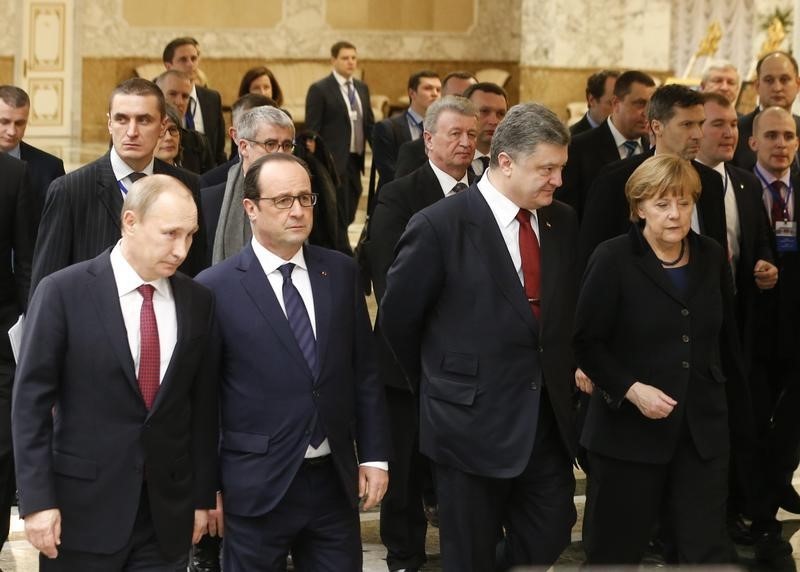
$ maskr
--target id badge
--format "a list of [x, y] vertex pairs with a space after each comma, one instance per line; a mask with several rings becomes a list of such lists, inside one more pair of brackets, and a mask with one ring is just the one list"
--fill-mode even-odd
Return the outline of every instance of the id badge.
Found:
[[777, 221], [775, 224], [775, 228], [776, 244], [778, 252], [795, 252], [798, 250], [797, 237], [797, 221]]

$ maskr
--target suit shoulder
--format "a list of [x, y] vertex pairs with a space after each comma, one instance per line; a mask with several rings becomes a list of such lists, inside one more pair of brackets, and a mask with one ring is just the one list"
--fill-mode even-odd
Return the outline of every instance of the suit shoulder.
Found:
[[15, 176], [21, 176], [25, 171], [25, 162], [15, 158], [5, 153], [0, 153], [0, 168], [2, 171], [4, 177]]
[[551, 217], [563, 219], [571, 222], [574, 221], [577, 225], [577, 215], [573, 207], [568, 204], [558, 200], [553, 200], [551, 204], [546, 207]]
[[738, 178], [740, 182], [754, 186], [761, 190], [761, 185], [756, 175], [752, 172], [732, 164], [726, 164], [726, 166], [734, 177]]
[[191, 190], [196, 191], [200, 188], [200, 176], [192, 172], [182, 168], [173, 166], [156, 159], [153, 171], [171, 176], [179, 180], [188, 186]]
[[306, 256], [310, 259], [315, 259], [330, 265], [342, 267], [349, 269], [355, 269], [357, 265], [353, 257], [338, 251], [314, 245], [306, 245]]
[[215, 285], [235, 280], [239, 273], [237, 269], [240, 264], [242, 253], [240, 252], [202, 271], [194, 277], [194, 281], [211, 289], [214, 290]]
[[23, 160], [31, 162], [38, 162], [51, 168], [56, 168], [60, 167], [63, 171], [63, 160], [56, 156], [36, 147], [26, 143], [23, 141], [21, 144], [21, 155]]

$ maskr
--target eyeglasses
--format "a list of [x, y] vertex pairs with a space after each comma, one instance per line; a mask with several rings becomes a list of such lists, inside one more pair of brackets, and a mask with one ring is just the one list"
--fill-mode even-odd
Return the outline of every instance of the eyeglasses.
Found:
[[263, 147], [267, 153], [273, 153], [280, 150], [286, 153], [292, 153], [295, 147], [295, 143], [293, 140], [289, 140], [281, 142], [277, 140], [271, 139], [261, 142], [250, 139], [242, 138], [249, 142]]
[[174, 126], [171, 126], [167, 127], [166, 132], [170, 135], [174, 137], [178, 136], [180, 132], [178, 127]]
[[317, 202], [318, 195], [315, 193], [308, 193], [295, 196], [289, 195], [285, 195], [277, 197], [260, 197], [254, 201], [267, 200], [271, 201], [277, 209], [291, 209], [296, 199], [302, 207], [313, 207]]

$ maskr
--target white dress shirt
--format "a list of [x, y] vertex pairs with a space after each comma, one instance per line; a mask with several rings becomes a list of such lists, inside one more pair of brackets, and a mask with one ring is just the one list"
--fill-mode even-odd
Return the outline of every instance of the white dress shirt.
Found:
[[19, 143], [14, 147], [8, 151], [7, 150], [7, 154], [17, 159], [21, 159], [21, 147]]
[[[496, 221], [521, 284], [524, 286], [524, 277], [522, 271], [522, 262], [519, 244], [519, 222], [515, 219], [520, 208], [494, 187], [490, 180], [491, 169], [486, 176], [482, 176], [477, 186], [486, 201]], [[531, 213], [531, 225], [539, 243], [540, 239], [538, 217], [535, 209]]]
[[[353, 112], [360, 112], [363, 122], [363, 102], [361, 102], [358, 91], [355, 87], [355, 77], [346, 78], [334, 70], [333, 75], [340, 87], [340, 91], [346, 106], [350, 115], [351, 124], [354, 123], [353, 116]], [[348, 80], [352, 82], [358, 109], [351, 108], [347, 84]], [[364, 149], [356, 149], [355, 129], [351, 129], [350, 148], [350, 153], [360, 154], [364, 152]]]
[[479, 177], [483, 175], [484, 171], [483, 162], [481, 159], [483, 157], [491, 157], [487, 154], [485, 154], [480, 151], [476, 149], [474, 153], [473, 159], [471, 165], [475, 175]]
[[118, 292], [121, 310], [137, 378], [140, 360], [140, 323], [143, 298], [136, 288], [144, 284], [151, 284], [155, 289], [152, 301], [157, 324], [160, 353], [159, 384], [163, 381], [164, 376], [171, 359], [177, 340], [177, 319], [174, 299], [169, 280], [163, 277], [151, 282], [144, 281], [123, 256], [119, 241], [110, 253], [110, 261]]
[[452, 189], [459, 183], [463, 183], [469, 186], [468, 176], [466, 170], [461, 179], [457, 180], [453, 177], [439, 168], [429, 159], [429, 164], [433, 171], [439, 183], [445, 197], [449, 197], [454, 195]]
[[419, 139], [422, 135], [424, 128], [420, 130], [420, 125], [422, 125], [424, 118], [418, 114], [412, 109], [409, 107], [405, 116], [408, 124], [412, 142], [413, 140]]
[[[624, 144], [628, 139], [620, 133], [613, 123], [611, 116], [608, 117], [608, 125], [618, 150], [621, 159], [624, 159], [628, 157], [628, 151]], [[640, 155], [644, 150], [641, 143], [641, 138], [637, 138], [636, 141], [637, 145], [633, 155]]]
[[735, 192], [733, 184], [723, 162], [712, 168], [719, 173], [723, 180], [724, 192], [724, 200], [727, 232], [728, 254], [732, 269], [735, 277], [736, 269], [740, 254], [740, 249], [741, 231]]
[[[292, 282], [299, 293], [307, 311], [315, 338], [317, 337], [314, 302], [310, 279], [302, 248], [298, 250], [292, 258], [287, 261], [268, 250], [253, 237], [251, 243], [255, 255], [265, 274], [282, 310], [286, 314], [285, 302], [283, 298], [283, 276], [278, 268], [288, 263], [295, 264], [291, 276]], [[305, 458], [320, 457], [331, 454], [329, 441], [326, 437], [317, 449], [309, 445], [305, 454]], [[369, 462], [362, 465], [380, 468], [388, 471], [388, 462]]]
[[[120, 191], [124, 198], [134, 181], [131, 180], [129, 176], [136, 171], [126, 163], [118, 154], [112, 145], [110, 153], [110, 158], [112, 169]], [[141, 172], [148, 176], [152, 175], [154, 171], [154, 158], [151, 159], [147, 166], [139, 172]]]
[[190, 95], [189, 110], [191, 111], [194, 122], [194, 129], [201, 133], [205, 133], [204, 125], [204, 121], [197, 93], [196, 87], [193, 83]]

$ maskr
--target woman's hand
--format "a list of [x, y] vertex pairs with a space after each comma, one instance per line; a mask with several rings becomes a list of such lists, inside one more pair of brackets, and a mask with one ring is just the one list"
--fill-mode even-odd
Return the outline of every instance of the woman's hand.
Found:
[[589, 377], [578, 367], [575, 372], [575, 381], [576, 385], [581, 392], [591, 395], [593, 391], [593, 384]]
[[660, 419], [665, 418], [670, 415], [677, 403], [675, 400], [657, 388], [637, 381], [630, 387], [625, 396], [628, 400], [636, 406], [644, 416], [650, 419]]

